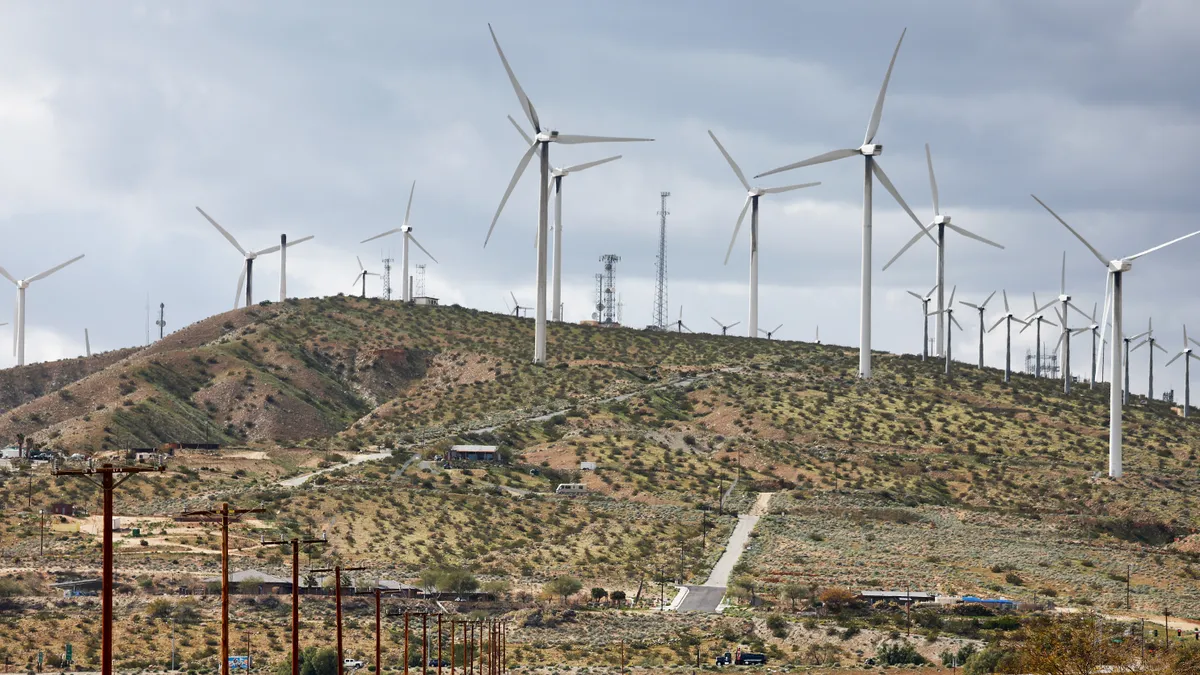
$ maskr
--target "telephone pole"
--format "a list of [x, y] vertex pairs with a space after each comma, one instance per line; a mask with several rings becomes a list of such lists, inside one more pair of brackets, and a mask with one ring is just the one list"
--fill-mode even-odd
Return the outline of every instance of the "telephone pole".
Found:
[[[113, 509], [113, 494], [116, 488], [134, 474], [150, 472], [163, 472], [166, 468], [161, 465], [154, 467], [117, 467], [107, 463], [98, 468], [92, 467], [85, 469], [53, 469], [52, 476], [80, 476], [101, 488], [103, 494], [102, 551], [102, 610], [101, 633], [101, 675], [113, 675], [112, 657], [113, 613], [112, 595], [113, 585], [113, 535], [112, 531]], [[98, 481], [92, 476], [99, 476]]]
[[264, 545], [279, 545], [290, 544], [292, 552], [292, 591], [291, 632], [292, 652], [291, 657], [292, 675], [300, 675], [299, 622], [299, 553], [300, 545], [317, 545], [328, 544], [327, 539], [323, 537], [322, 539], [305, 539], [293, 538], [289, 540], [269, 541], [260, 541]]
[[230, 522], [239, 522], [242, 515], [265, 512], [263, 508], [247, 509], [232, 508], [226, 501], [219, 510], [205, 510], [181, 513], [177, 518], [195, 519], [201, 522], [220, 522], [222, 531], [221, 546], [222, 572], [221, 577], [221, 675], [229, 675], [229, 656], [230, 652], [229, 635], [229, 592], [228, 571], [229, 561], [228, 530]]
[[343, 652], [342, 612], [341, 593], [341, 572], [360, 571], [367, 569], [366, 567], [343, 568], [339, 566], [331, 568], [309, 570], [316, 573], [327, 572], [333, 572], [335, 579], [335, 606], [336, 628], [337, 670], [338, 675], [344, 675]]

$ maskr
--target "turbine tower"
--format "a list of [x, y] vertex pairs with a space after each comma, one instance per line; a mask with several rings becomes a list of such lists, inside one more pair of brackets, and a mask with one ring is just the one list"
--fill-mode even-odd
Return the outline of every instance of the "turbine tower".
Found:
[[16, 305], [14, 311], [14, 327], [13, 331], [14, 351], [18, 366], [25, 365], [25, 301], [26, 289], [34, 282], [49, 276], [84, 257], [84, 255], [80, 255], [38, 274], [24, 279], [17, 279], [1, 266], [0, 274], [14, 284], [17, 289]]
[[1089, 318], [1090, 322], [1086, 329], [1091, 333], [1091, 358], [1089, 382], [1089, 387], [1091, 390], [1095, 386], [1097, 374], [1097, 351], [1100, 335], [1101, 325], [1097, 320], [1097, 306], [1094, 302], [1093, 311]]
[[1123, 473], [1122, 440], [1122, 407], [1120, 391], [1126, 384], [1123, 378], [1120, 349], [1118, 345], [1123, 338], [1122, 309], [1123, 275], [1131, 269], [1134, 260], [1200, 233], [1196, 231], [1125, 258], [1109, 259], [1104, 256], [1042, 201], [1035, 196], [1031, 195], [1040, 204], [1058, 221], [1087, 247], [1106, 268], [1108, 276], [1106, 296], [1111, 302], [1112, 343], [1114, 347], [1111, 361], [1110, 398], [1110, 433], [1109, 476], [1115, 478], [1121, 478]]
[[1144, 332], [1129, 336], [1124, 336], [1122, 340], [1124, 353], [1124, 381], [1122, 389], [1122, 393], [1121, 402], [1123, 407], [1129, 403], [1130, 392], [1129, 388], [1130, 376], [1130, 360], [1131, 344], [1145, 336], [1147, 332]]
[[872, 177], [876, 178], [896, 200], [926, 236], [930, 236], [925, 230], [920, 221], [900, 196], [876, 159], [882, 152], [883, 146], [874, 142], [881, 119], [887, 89], [895, 62], [905, 34], [903, 31], [890, 62], [880, 91], [869, 121], [863, 143], [860, 147], [836, 150], [759, 174], [755, 178], [803, 167], [860, 155], [865, 159], [861, 280], [859, 360], [859, 377], [866, 379], [871, 377], [871, 300], [872, 246]]
[[1200, 360], [1200, 356], [1196, 355], [1191, 348], [1192, 343], [1200, 348], [1200, 343], [1193, 339], [1189, 338], [1186, 329], [1186, 325], [1183, 326], [1183, 336], [1184, 340], [1183, 347], [1166, 365], [1168, 367], [1181, 357], [1184, 359], [1185, 371], [1183, 418], [1189, 418], [1190, 400], [1190, 360], [1195, 359]]
[[930, 314], [928, 306], [932, 298], [933, 293], [937, 290], [937, 285], [923, 296], [911, 290], [905, 292], [922, 302], [923, 332], [923, 347], [921, 353], [923, 362], [929, 357], [929, 323], [928, 318]]
[[[410, 196], [406, 210], [403, 225], [365, 239], [359, 243], [364, 243], [397, 233], [403, 233], [401, 265], [403, 274], [402, 281], [402, 300], [409, 303], [412, 299], [412, 293], [409, 281], [409, 243], [414, 244], [432, 260], [436, 263], [439, 263], [412, 235], [412, 228], [409, 223], [416, 181], [414, 180], [410, 189]], [[359, 261], [360, 271], [362, 268], [361, 260]], [[365, 290], [365, 276], [363, 282]]]
[[1149, 363], [1148, 370], [1148, 389], [1147, 398], [1152, 401], [1154, 397], [1154, 348], [1167, 354], [1167, 350], [1157, 343], [1153, 333], [1152, 318], [1149, 321], [1148, 330], [1142, 335], [1146, 336], [1142, 341], [1132, 348], [1134, 351], [1143, 346], [1148, 346]]
[[[945, 373], [947, 376], [951, 375], [952, 357], [952, 334], [953, 326], [947, 330], [945, 336], [946, 344], [944, 345], [945, 369]], [[946, 315], [946, 319], [961, 331], [963, 328], [953, 316], [953, 301], [956, 291], [956, 287], [953, 287], [948, 303], [945, 309], [934, 311], [938, 313]]]
[[1086, 327], [1072, 329], [1068, 327], [1068, 315], [1056, 307], [1055, 312], [1061, 323], [1060, 336], [1055, 348], [1056, 353], [1061, 348], [1063, 352], [1063, 372], [1064, 394], [1070, 394], [1072, 382], [1071, 371], [1071, 347], [1070, 338], [1083, 332], [1087, 332], [1090, 328]]
[[369, 276], [380, 276], [378, 273], [370, 272], [366, 270], [361, 261], [360, 257], [356, 256], [356, 260], [361, 271], [355, 276], [353, 285], [358, 285], [361, 281], [361, 298], [365, 299], [367, 297], [366, 290], [366, 278]]
[[[997, 248], [1004, 249], [1001, 245], [951, 223], [951, 217], [940, 213], [939, 193], [934, 171], [929, 143], [925, 145], [934, 212], [933, 222], [925, 229], [926, 233], [933, 228], [937, 227], [937, 235], [935, 243], [937, 248], [936, 271], [937, 307], [936, 336], [939, 353], [943, 342], [944, 323], [942, 310], [944, 309], [945, 237], [947, 229]], [[923, 233], [917, 233], [904, 245], [882, 269], [886, 271], [901, 255], [921, 239]]]
[[979, 334], [978, 361], [978, 368], [982, 369], [984, 366], [984, 336], [987, 331], [985, 330], [984, 313], [987, 305], [995, 294], [994, 290], [983, 302], [978, 305], [960, 300], [960, 304], [973, 308], [978, 312]]
[[1026, 322], [1018, 318], [1012, 313], [1007, 297], [1006, 290], [1001, 290], [1004, 304], [1005, 313], [993, 326], [988, 329], [989, 333], [997, 328], [1001, 323], [1005, 323], [1006, 333], [1006, 348], [1005, 361], [1004, 382], [1008, 384], [1011, 380], [1011, 323], [1015, 321], [1025, 326], [1029, 326]]
[[748, 193], [736, 223], [724, 263], [727, 265], [739, 232], [748, 209], [751, 213], [750, 234], [750, 263], [748, 337], [755, 337], [758, 333], [758, 267], [759, 245], [759, 199], [762, 195], [782, 193], [819, 185], [819, 182], [815, 182], [770, 188], [751, 187], [740, 168], [717, 138], [710, 129], [708, 133], [742, 185]]
[[[202, 209], [197, 205], [196, 210], [225, 237], [243, 256], [245, 262], [238, 280], [234, 309], [237, 309], [240, 303], [243, 284], [245, 288], [245, 299], [247, 308], [253, 304], [252, 296], [253, 284], [253, 262], [260, 256], [280, 251], [285, 247], [291, 247], [312, 239], [312, 234], [290, 242], [286, 242], [286, 238], [281, 238], [281, 244], [257, 251], [248, 251], [243, 248], [234, 237]], [[281, 301], [286, 299], [286, 267], [281, 265]]]
[[1026, 326], [1018, 332], [1022, 333], [1028, 328], [1031, 320], [1036, 326], [1036, 347], [1035, 378], [1041, 378], [1042, 364], [1042, 352], [1041, 329], [1042, 324], [1046, 323], [1053, 326], [1057, 324], [1050, 320], [1045, 318], [1043, 312], [1054, 304], [1054, 299], [1043, 305], [1039, 305], [1036, 297], [1036, 293], [1032, 293], [1033, 303], [1034, 310], [1025, 318]]
[[654, 140], [649, 138], [608, 137], [564, 134], [543, 128], [533, 105], [519, 84], [499, 44], [494, 32], [489, 24], [492, 39], [524, 113], [533, 127], [534, 133], [533, 141], [520, 160], [494, 216], [484, 243], [485, 248], [505, 204], [535, 153], [540, 154], [540, 192], [538, 213], [537, 246], [535, 342], [533, 360], [534, 364], [546, 364], [547, 255], [549, 183], [550, 179], [549, 148], [551, 143], [574, 144], [609, 142], [629, 142]]

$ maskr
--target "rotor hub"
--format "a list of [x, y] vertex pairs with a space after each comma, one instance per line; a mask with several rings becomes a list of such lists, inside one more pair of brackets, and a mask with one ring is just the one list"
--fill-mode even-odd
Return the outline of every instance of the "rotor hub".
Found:
[[1109, 262], [1108, 267], [1111, 272], [1128, 272], [1131, 268], [1131, 263], [1124, 260], [1114, 260]]
[[883, 147], [882, 144], [877, 144], [871, 143], [862, 145], [859, 149], [859, 153], [865, 156], [878, 156], [882, 154]]
[[945, 225], [951, 223], [951, 217], [944, 215], [935, 216], [934, 221], [933, 221], [935, 225]]

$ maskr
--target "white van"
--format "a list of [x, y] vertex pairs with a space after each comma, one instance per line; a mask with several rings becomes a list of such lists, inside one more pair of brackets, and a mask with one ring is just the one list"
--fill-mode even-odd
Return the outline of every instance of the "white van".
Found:
[[581, 483], [565, 483], [563, 484], [559, 484], [556, 488], [555, 493], [559, 495], [574, 496], [588, 493], [585, 485]]

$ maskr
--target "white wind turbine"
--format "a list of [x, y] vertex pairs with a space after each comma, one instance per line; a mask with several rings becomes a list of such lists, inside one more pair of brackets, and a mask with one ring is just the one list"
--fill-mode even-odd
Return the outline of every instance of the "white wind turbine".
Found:
[[17, 289], [17, 296], [14, 311], [14, 327], [13, 331], [14, 349], [14, 355], [17, 359], [17, 366], [25, 365], [25, 292], [29, 285], [34, 282], [49, 276], [84, 257], [84, 255], [80, 255], [45, 271], [28, 278], [18, 280], [2, 267], [0, 267], [0, 274], [13, 283]]
[[970, 307], [976, 310], [978, 314], [979, 331], [978, 366], [981, 370], [984, 366], [984, 336], [986, 332], [984, 321], [984, 313], [987, 305], [995, 294], [994, 290], [983, 302], [978, 305], [964, 301], [960, 301], [960, 304]]
[[767, 340], [773, 339], [773, 335], [778, 332], [781, 328], [783, 324], [780, 324], [773, 329], [768, 331], [760, 328], [759, 332], [765, 335]]
[[1135, 335], [1125, 336], [1122, 339], [1124, 354], [1124, 380], [1122, 388], [1122, 395], [1121, 399], [1122, 405], [1127, 405], [1129, 402], [1130, 391], [1129, 387], [1130, 377], [1130, 362], [1131, 344], [1136, 341], [1146, 336], [1148, 332], [1143, 332]]
[[740, 322], [736, 322], [727, 325], [723, 324], [714, 317], [709, 317], [722, 329], [722, 336], [727, 335], [727, 331], [735, 326], [740, 324]]
[[521, 158], [496, 212], [484, 243], [485, 248], [507, 200], [536, 152], [540, 155], [540, 189], [537, 238], [536, 307], [535, 340], [533, 362], [540, 365], [546, 362], [547, 257], [549, 185], [550, 181], [549, 148], [551, 143], [572, 144], [615, 142], [652, 141], [647, 138], [609, 137], [563, 134], [557, 131], [543, 128], [533, 105], [519, 84], [499, 44], [494, 32], [489, 23], [489, 30], [501, 60], [523, 111], [533, 127], [535, 134], [529, 148]]
[[1071, 373], [1071, 348], [1070, 337], [1089, 331], [1089, 327], [1069, 328], [1068, 323], [1068, 314], [1056, 307], [1055, 311], [1060, 321], [1060, 336], [1055, 348], [1056, 353], [1061, 347], [1063, 356], [1062, 365], [1064, 388], [1064, 393], [1068, 395], [1071, 391], [1072, 378]]
[[[552, 274], [552, 299], [551, 320], [558, 322], [562, 320], [561, 283], [562, 259], [562, 232], [563, 228], [562, 211], [562, 179], [567, 175], [620, 159], [622, 154], [603, 159], [562, 168], [553, 168], [549, 177], [555, 193], [553, 251]], [[528, 145], [533, 145], [534, 141], [519, 125], [512, 117], [508, 116], [509, 120]]]
[[1026, 326], [1021, 329], [1018, 333], [1023, 333], [1031, 325], [1036, 325], [1035, 335], [1036, 339], [1035, 366], [1034, 372], [1035, 378], [1041, 378], [1042, 366], [1042, 354], [1041, 327], [1044, 322], [1053, 326], [1058, 326], [1054, 322], [1044, 316], [1044, 311], [1052, 306], [1056, 300], [1052, 300], [1043, 305], [1039, 305], [1036, 296], [1036, 292], [1032, 293], [1034, 310], [1025, 318]]
[[872, 201], [873, 177], [878, 179], [923, 232], [932, 239], [919, 220], [902, 198], [875, 158], [882, 154], [883, 146], [874, 142], [881, 119], [886, 92], [897, 56], [904, 37], [906, 30], [898, 41], [869, 121], [863, 143], [860, 147], [836, 150], [759, 174], [755, 178], [803, 167], [860, 155], [864, 157], [865, 161], [861, 279], [860, 289], [861, 299], [860, 304], [859, 377], [871, 378], [871, 321], [872, 221], [873, 205]]
[[[245, 299], [247, 308], [253, 304], [252, 296], [253, 284], [253, 263], [258, 256], [273, 253], [299, 244], [312, 239], [312, 235], [307, 236], [288, 242], [281, 237], [281, 244], [257, 251], [247, 251], [240, 245], [234, 237], [202, 209], [197, 205], [196, 210], [209, 222], [243, 255], [245, 263], [240, 274], [235, 295], [235, 301], [234, 310], [240, 305], [243, 285], [245, 286]], [[286, 262], [281, 265], [281, 301], [286, 299]]]
[[[945, 337], [944, 353], [945, 359], [945, 375], [951, 375], [952, 353], [952, 333], [953, 327], [948, 327]], [[953, 289], [945, 309], [939, 310], [935, 310], [935, 313], [941, 314], [945, 314], [947, 320], [960, 330], [963, 330], [962, 326], [953, 316], [954, 311], [953, 306], [954, 296], [956, 292], [956, 285]]]
[[402, 282], [402, 300], [409, 303], [412, 299], [411, 292], [411, 287], [409, 279], [409, 245], [410, 241], [423, 251], [433, 262], [439, 263], [411, 234], [413, 228], [409, 224], [411, 210], [416, 181], [414, 180], [410, 190], [410, 196], [406, 210], [403, 225], [365, 239], [359, 243], [364, 243], [397, 233], [403, 233], [402, 258], [403, 277]]
[[358, 285], [361, 280], [361, 297], [365, 299], [367, 297], [366, 292], [366, 278], [369, 276], [381, 276], [377, 273], [369, 272], [363, 265], [360, 257], [356, 256], [356, 260], [360, 269], [354, 280], [354, 285]]
[[[1087, 319], [1093, 319], [1071, 302], [1071, 296], [1067, 293], [1065, 284], [1066, 280], [1066, 252], [1063, 251], [1060, 281], [1060, 293], [1057, 299], [1061, 304], [1061, 308], [1055, 312], [1061, 320], [1059, 345], [1065, 345], [1064, 358], [1064, 393], [1069, 394], [1071, 386], [1070, 347], [1069, 334], [1073, 329], [1068, 329], [1068, 320], [1069, 310], [1073, 309], [1081, 316]], [[1076, 335], [1085, 329], [1074, 329]]]
[[[934, 171], [929, 144], [925, 144], [934, 212], [933, 220], [926, 232], [936, 226], [937, 234], [935, 243], [937, 247], [936, 272], [937, 306], [936, 336], [939, 352], [939, 356], [943, 337], [944, 325], [941, 310], [945, 309], [944, 298], [945, 250], [946, 243], [945, 238], [947, 229], [997, 248], [1004, 249], [1001, 245], [951, 223], [951, 217], [940, 213], [939, 193]], [[921, 239], [923, 233], [917, 233], [904, 245], [882, 269], [886, 271], [900, 256]]]
[[930, 314], [928, 307], [934, 293], [938, 287], [936, 286], [923, 296], [911, 290], [907, 291], [907, 293], [920, 301], [922, 306], [923, 332], [922, 362], [929, 357], [929, 323], [928, 318]]
[[1200, 356], [1196, 355], [1191, 348], [1192, 343], [1200, 348], [1200, 343], [1188, 336], [1185, 325], [1183, 328], [1183, 335], [1184, 339], [1183, 348], [1165, 365], [1168, 367], [1181, 357], [1184, 359], [1185, 369], [1185, 384], [1183, 414], [1184, 419], [1189, 418], [1190, 400], [1190, 360], [1195, 359], [1200, 360]]
[[1148, 330], [1142, 334], [1146, 337], [1133, 348], [1134, 351], [1143, 346], [1148, 346], [1149, 361], [1148, 372], [1148, 388], [1147, 399], [1152, 401], [1154, 397], [1154, 349], [1167, 353], [1166, 349], [1159, 345], [1153, 333], [1152, 318], [1149, 321]]
[[1200, 233], [1196, 231], [1125, 258], [1117, 259], [1107, 259], [1103, 255], [1042, 201], [1035, 196], [1030, 195], [1088, 248], [1107, 269], [1108, 277], [1106, 296], [1110, 298], [1112, 310], [1111, 318], [1113, 351], [1111, 361], [1110, 396], [1110, 426], [1109, 476], [1117, 479], [1123, 476], [1122, 437], [1122, 409], [1121, 390], [1127, 385], [1123, 378], [1120, 348], [1120, 343], [1123, 338], [1122, 307], [1123, 275], [1132, 268], [1132, 261]]
[[1029, 326], [1024, 320], [1017, 318], [1012, 312], [1007, 297], [1006, 290], [1001, 290], [1005, 310], [1005, 314], [988, 329], [989, 333], [997, 328], [1001, 323], [1005, 323], [1006, 333], [1006, 350], [1005, 361], [1004, 382], [1009, 383], [1011, 379], [1011, 323], [1015, 321], [1025, 326]]
[[1097, 319], [1097, 306], [1094, 302], [1093, 311], [1089, 318], [1090, 322], [1086, 328], [1091, 335], [1091, 360], [1089, 382], [1089, 388], [1093, 388], [1096, 382], [1097, 370], [1097, 351], [1101, 329], [1101, 325]]
[[754, 338], [758, 333], [758, 263], [759, 241], [759, 199], [762, 195], [783, 193], [799, 189], [820, 185], [819, 181], [772, 188], [763, 188], [751, 187], [740, 168], [710, 129], [708, 133], [732, 169], [738, 179], [747, 192], [747, 197], [736, 223], [724, 263], [727, 265], [739, 232], [748, 209], [751, 213], [750, 234], [750, 269], [748, 335]]

